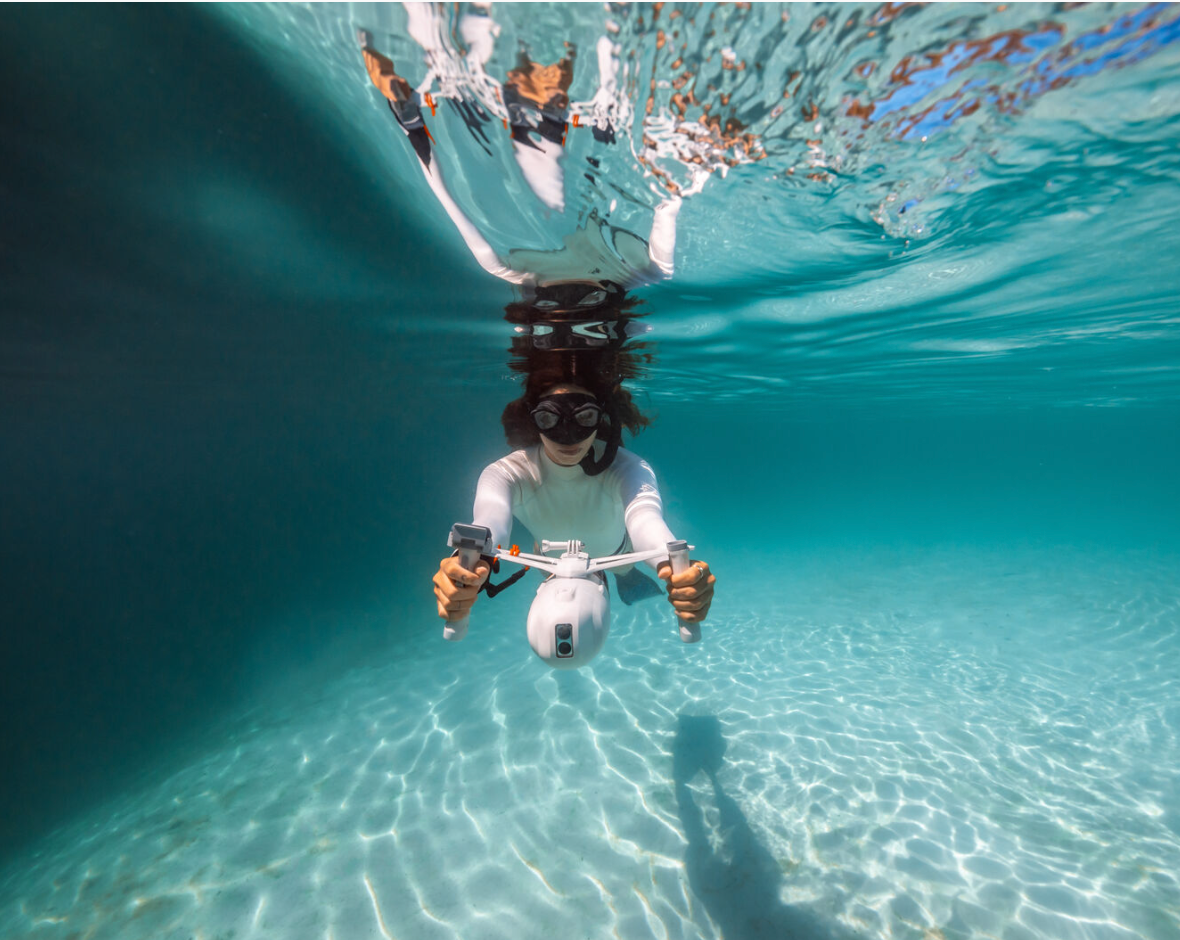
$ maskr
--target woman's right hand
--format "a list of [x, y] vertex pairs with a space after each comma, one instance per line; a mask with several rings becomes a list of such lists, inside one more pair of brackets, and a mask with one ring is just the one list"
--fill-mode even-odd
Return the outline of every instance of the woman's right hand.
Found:
[[457, 557], [447, 557], [440, 562], [439, 570], [433, 577], [434, 588], [439, 616], [448, 621], [459, 620], [469, 612], [475, 601], [481, 586], [491, 572], [488, 563], [481, 558], [473, 571], [463, 568]]

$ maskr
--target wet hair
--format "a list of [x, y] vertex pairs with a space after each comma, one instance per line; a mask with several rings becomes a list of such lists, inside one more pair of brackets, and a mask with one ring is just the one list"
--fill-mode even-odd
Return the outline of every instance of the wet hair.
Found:
[[530, 414], [545, 392], [557, 385], [577, 385], [592, 393], [604, 409], [603, 423], [598, 430], [600, 440], [625, 428], [635, 435], [651, 422], [641, 412], [622, 382], [642, 377], [653, 358], [646, 343], [628, 339], [629, 326], [637, 315], [630, 312], [636, 302], [629, 298], [594, 312], [604, 319], [591, 321], [548, 310], [542, 320], [535, 307], [525, 303], [509, 305], [505, 319], [518, 324], [527, 324], [510, 346], [510, 369], [525, 376], [523, 394], [505, 407], [501, 419], [509, 446], [518, 449], [540, 443], [540, 434]]
[[622, 384], [622, 378], [632, 378], [631, 370], [616, 351], [532, 351], [538, 354], [527, 357], [531, 367], [528, 371], [523, 395], [507, 404], [501, 417], [508, 445], [516, 450], [540, 443], [540, 435], [530, 413], [547, 390], [559, 385], [578, 385], [593, 394], [604, 410], [606, 418], [635, 434], [651, 422], [641, 413], [630, 393]]

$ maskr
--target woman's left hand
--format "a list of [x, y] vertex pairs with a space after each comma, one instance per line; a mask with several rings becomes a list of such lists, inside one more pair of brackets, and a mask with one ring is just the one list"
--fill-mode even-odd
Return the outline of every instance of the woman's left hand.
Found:
[[657, 576], [666, 582], [669, 600], [674, 608], [680, 620], [690, 623], [699, 623], [705, 620], [712, 602], [716, 577], [711, 573], [707, 562], [693, 559], [688, 567], [677, 575], [672, 575], [670, 563], [664, 562], [658, 567]]

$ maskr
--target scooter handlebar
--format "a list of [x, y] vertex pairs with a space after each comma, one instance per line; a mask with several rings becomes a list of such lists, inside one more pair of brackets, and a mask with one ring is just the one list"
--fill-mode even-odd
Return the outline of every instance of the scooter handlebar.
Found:
[[[672, 574], [677, 575], [686, 570], [690, 564], [688, 542], [681, 540], [669, 542], [667, 546]], [[701, 640], [701, 630], [698, 624], [679, 621], [679, 634], [682, 641], [686, 643], [695, 643]]]
[[[492, 555], [491, 532], [486, 527], [456, 523], [452, 528], [447, 544], [457, 550], [457, 557], [461, 566], [470, 571], [474, 571], [482, 555]], [[446, 621], [443, 630], [443, 639], [450, 641], [460, 641], [466, 636], [469, 623], [469, 614], [463, 614], [460, 618]]]

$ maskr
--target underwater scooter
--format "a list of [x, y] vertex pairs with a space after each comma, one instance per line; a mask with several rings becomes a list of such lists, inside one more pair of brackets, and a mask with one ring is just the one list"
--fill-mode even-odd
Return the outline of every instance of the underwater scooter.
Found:
[[[690, 546], [683, 540], [670, 542], [663, 548], [591, 559], [581, 541], [541, 541], [541, 551], [561, 550], [562, 555], [556, 558], [499, 549], [493, 550], [490, 531], [486, 527], [456, 523], [452, 529], [448, 545], [457, 550], [460, 565], [473, 572], [482, 555], [547, 571], [552, 575], [541, 584], [531, 605], [527, 620], [527, 635], [533, 651], [550, 666], [559, 669], [577, 668], [591, 661], [601, 650], [609, 633], [610, 621], [609, 593], [603, 571], [658, 558], [668, 558], [675, 575], [688, 568]], [[444, 639], [458, 641], [467, 634], [468, 616], [444, 625]], [[687, 643], [700, 641], [700, 626], [681, 622], [680, 638]]]

